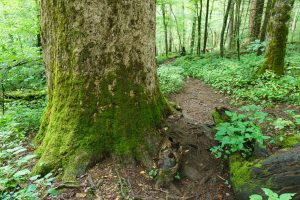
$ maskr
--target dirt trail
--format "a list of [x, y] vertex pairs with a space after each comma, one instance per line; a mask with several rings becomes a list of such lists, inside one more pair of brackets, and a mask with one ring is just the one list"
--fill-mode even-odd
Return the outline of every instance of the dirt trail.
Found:
[[188, 78], [185, 82], [184, 88], [180, 93], [171, 95], [169, 99], [179, 105], [182, 109], [183, 115], [188, 118], [192, 118], [202, 124], [214, 124], [212, 119], [211, 114], [215, 107], [225, 106], [225, 107], [229, 108], [229, 102], [227, 98], [219, 93], [215, 92], [210, 86], [198, 80], [194, 79]]

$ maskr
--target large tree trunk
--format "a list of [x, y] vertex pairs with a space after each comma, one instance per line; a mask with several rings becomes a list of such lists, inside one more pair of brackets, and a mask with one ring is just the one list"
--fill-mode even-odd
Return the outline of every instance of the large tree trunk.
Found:
[[284, 63], [286, 50], [287, 38], [289, 30], [288, 22], [290, 18], [291, 11], [293, 6], [294, 0], [277, 0], [274, 6], [268, 26], [267, 39], [267, 47], [265, 59], [264, 63], [258, 71], [258, 74], [263, 74], [267, 69], [271, 71], [278, 75], [284, 75]]
[[220, 37], [220, 53], [221, 57], [224, 57], [224, 38], [225, 32], [227, 25], [228, 18], [229, 14], [232, 4], [232, 0], [228, 0], [228, 2], [225, 14], [223, 21], [223, 24]]
[[77, 175], [82, 174], [87, 168], [105, 155], [114, 154], [122, 157], [135, 158], [139, 160], [144, 158], [145, 153], [138, 153], [152, 147], [146, 145], [145, 136], [145, 130], [154, 126], [160, 122], [165, 112], [166, 104], [164, 99], [160, 92], [156, 75], [155, 58], [155, 0], [149, 0], [122, 1], [98, 0], [82, 1], [78, 0], [70, 1], [58, 1], [42, 0], [41, 4], [42, 10], [42, 37], [45, 61], [48, 80], [48, 88], [49, 100], [36, 141], [41, 143], [37, 151], [40, 158], [34, 170], [37, 173], [45, 173], [53, 169], [64, 168], [64, 179], [73, 179]]

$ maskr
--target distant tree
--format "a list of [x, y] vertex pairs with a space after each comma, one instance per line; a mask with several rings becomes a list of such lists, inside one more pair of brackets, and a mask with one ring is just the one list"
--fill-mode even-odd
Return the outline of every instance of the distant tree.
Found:
[[287, 39], [289, 31], [289, 26], [287, 22], [290, 20], [292, 7], [293, 9], [294, 0], [277, 0], [272, 11], [270, 20], [268, 25], [267, 36], [267, 47], [264, 64], [258, 69], [258, 74], [263, 74], [267, 69], [271, 71], [278, 75], [284, 75], [284, 64], [286, 49]]
[[257, 39], [259, 38], [261, 25], [262, 21], [263, 12], [264, 8], [264, 0], [252, 0], [251, 3], [251, 13], [249, 21], [249, 27], [248, 42], [252, 42]]
[[208, 36], [208, 25], [209, 9], [209, 0], [207, 0], [206, 5], [206, 10], [205, 25], [204, 36], [203, 51], [204, 55], [206, 53], [206, 49]]
[[227, 5], [226, 10], [223, 21], [223, 24], [220, 37], [220, 53], [221, 57], [224, 57], [224, 38], [225, 32], [227, 25], [227, 24], [229, 13], [230, 12], [233, 0], [228, 0], [228, 1]]
[[201, 53], [201, 31], [202, 15], [202, 9], [203, 5], [202, 0], [196, 0], [195, 3], [196, 8], [197, 12], [197, 55], [200, 55]]
[[168, 49], [169, 51], [168, 47], [169, 49], [168, 42], [168, 27], [166, 14], [167, 16], [166, 11], [166, 3], [163, 1], [162, 1], [160, 6], [161, 6], [162, 15], [163, 19], [164, 34], [165, 48], [165, 54], [167, 57], [169, 52]]
[[229, 20], [228, 35], [228, 46], [229, 50], [234, 50], [235, 46], [235, 24], [236, 26], [235, 21], [235, 6], [234, 8], [235, 1], [231, 7], [229, 16]]
[[234, 37], [236, 42], [236, 46], [238, 58], [239, 61], [240, 59], [240, 32], [241, 16], [241, 2], [243, 1], [239, 0], [236, 0], [236, 7], [235, 11], [236, 9], [235, 18], [235, 33]]
[[294, 42], [294, 37], [296, 29], [299, 16], [300, 11], [299, 8], [295, 11], [295, 12], [293, 21], [291, 29], [292, 33], [291, 42]]
[[194, 17], [193, 20], [192, 29], [191, 38], [190, 51], [192, 55], [194, 51], [195, 41], [195, 37], [196, 33], [194, 32], [196, 31], [197, 17]]
[[[260, 42], [264, 42], [266, 38], [266, 34], [268, 22], [270, 21], [270, 14], [272, 7], [273, 9], [274, 3], [275, 1], [272, 0], [268, 0], [267, 3], [267, 5], [265, 11], [264, 18], [261, 29], [260, 34]], [[262, 47], [260, 47], [257, 52], [257, 55], [261, 55], [263, 53], [262, 49], [264, 48]]]
[[175, 16], [175, 12], [173, 10], [172, 4], [169, 4], [169, 7], [175, 21], [177, 34], [179, 42], [179, 50], [178, 48], [179, 52], [182, 48], [182, 37], [181, 37], [179, 24], [176, 14]]
[[266, 35], [267, 26], [270, 19], [270, 13], [273, 6], [274, 4], [272, 3], [276, 1], [271, 0], [267, 0], [267, 5], [265, 11], [264, 18], [261, 29], [260, 36], [260, 40], [261, 42], [265, 41]]
[[84, 173], [87, 168], [105, 156], [113, 154], [122, 158], [133, 158], [139, 161], [147, 159], [147, 150], [151, 147], [146, 140], [146, 130], [160, 123], [166, 110], [166, 102], [159, 89], [156, 73], [155, 54], [155, 0], [115, 1], [108, 0], [70, 1], [57, 1], [41, 0], [42, 14], [42, 39], [48, 82], [48, 105], [44, 113], [39, 133], [36, 138], [36, 142], [40, 144], [37, 150], [39, 160], [35, 167], [34, 172], [44, 174], [54, 169], [63, 168], [63, 179], [72, 180], [78, 175]]

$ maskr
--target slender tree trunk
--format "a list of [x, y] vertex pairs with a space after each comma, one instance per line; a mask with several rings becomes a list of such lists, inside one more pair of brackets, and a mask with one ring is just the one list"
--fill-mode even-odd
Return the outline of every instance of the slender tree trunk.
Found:
[[172, 54], [173, 50], [173, 38], [172, 29], [170, 26], [169, 31], [169, 37], [170, 35], [169, 40], [169, 52], [171, 52]]
[[248, 41], [247, 43], [249, 43], [253, 41], [254, 41], [255, 27], [255, 19], [256, 13], [257, 1], [259, 0], [250, 0], [251, 3], [250, 8], [250, 13], [249, 24]]
[[[185, 47], [186, 43], [186, 33], [185, 20], [180, 20], [182, 24], [181, 23], [182, 27], [182, 47], [186, 48]], [[185, 18], [185, 7], [184, 2], [183, 0], [182, 7], [182, 17]]]
[[44, 174], [53, 169], [63, 168], [63, 180], [73, 180], [76, 176], [85, 172], [88, 167], [98, 161], [106, 155], [114, 154], [122, 158], [134, 158], [138, 160], [143, 160], [147, 153], [146, 130], [158, 124], [161, 120], [164, 114], [166, 106], [165, 101], [159, 90], [156, 73], [155, 54], [155, 0], [115, 1], [108, 0], [70, 1], [57, 1], [41, 0], [42, 12], [42, 39], [48, 82], [48, 93], [49, 99], [47, 108], [44, 113], [40, 130], [36, 138], [36, 143], [41, 143], [37, 151], [40, 158], [34, 169], [34, 172]]
[[211, 23], [212, 15], [214, 7], [215, 0], [213, 0], [212, 3], [210, 13], [210, 18], [209, 20]]
[[236, 41], [237, 53], [239, 62], [240, 60], [240, 27], [241, 19], [240, 14], [241, 0], [236, 0], [236, 7], [235, 11], [236, 9], [235, 22], [235, 35], [234, 37]]
[[262, 19], [264, 8], [264, 0], [257, 0], [256, 10], [255, 23], [255, 30], [254, 34], [255, 40], [261, 38], [259, 37], [260, 35], [261, 27], [262, 23]]
[[229, 50], [233, 50], [235, 47], [235, 24], [236, 26], [235, 21], [235, 11], [234, 4], [233, 4], [230, 11], [229, 23], [228, 32], [228, 48]]
[[284, 63], [286, 50], [287, 38], [289, 31], [288, 21], [289, 21], [294, 1], [292, 0], [277, 0], [274, 6], [268, 26], [267, 35], [267, 47], [265, 59], [264, 63], [258, 71], [258, 74], [263, 74], [267, 69], [271, 71], [278, 75], [284, 75]]
[[265, 41], [266, 35], [267, 26], [270, 19], [270, 13], [273, 6], [273, 0], [268, 0], [267, 2], [267, 6], [266, 6], [264, 18], [260, 34], [260, 40], [261, 42]]
[[[267, 26], [270, 19], [270, 14], [271, 10], [273, 7], [273, 2], [275, 1], [271, 0], [268, 0], [267, 2], [267, 6], [265, 10], [265, 13], [263, 22], [260, 34], [260, 42], [264, 42], [266, 38], [266, 36]], [[263, 54], [263, 47], [259, 47], [257, 51], [257, 55], [259, 56]]]
[[[244, 19], [245, 19], [243, 23], [244, 24], [246, 24], [247, 20], [249, 20], [248, 17], [250, 8], [251, 0], [248, 0], [247, 5], [246, 13]], [[243, 25], [242, 31], [240, 35], [243, 35], [245, 29]]]
[[197, 11], [198, 25], [197, 30], [198, 34], [197, 43], [197, 55], [200, 55], [201, 53], [201, 30], [202, 14], [202, 0], [198, 1], [200, 2], [200, 7], [197, 1], [196, 7]]
[[197, 17], [194, 17], [193, 21], [192, 30], [191, 38], [190, 51], [192, 55], [194, 51], [195, 41], [195, 36], [196, 32], [195, 34], [196, 29]]
[[295, 13], [295, 14], [292, 25], [292, 33], [291, 42], [294, 42], [294, 36], [297, 25], [299, 14], [299, 9], [297, 9]]
[[221, 57], [224, 57], [224, 39], [225, 31], [227, 26], [228, 16], [231, 8], [232, 0], [228, 0], [228, 2], [224, 18], [223, 22], [222, 31], [221, 29], [220, 44], [220, 53]]
[[162, 13], [163, 19], [164, 32], [165, 48], [165, 55], [168, 56], [168, 25], [166, 19], [166, 8], [164, 3], [162, 3], [161, 6]]
[[174, 18], [176, 25], [176, 29], [179, 41], [179, 52], [182, 47], [182, 42], [179, 26], [178, 21], [176, 16], [172, 8], [172, 6], [170, 3], [169, 8], [170, 6], [170, 10]]
[[206, 13], [205, 24], [204, 39], [203, 47], [203, 51], [204, 55], [206, 53], [206, 49], [208, 36], [208, 25], [209, 9], [209, 0], [207, 0], [206, 9]]
[[251, 42], [252, 42], [259, 38], [261, 25], [262, 18], [264, 6], [264, 0], [253, 0], [251, 4], [251, 12], [249, 24], [249, 28], [248, 43]]

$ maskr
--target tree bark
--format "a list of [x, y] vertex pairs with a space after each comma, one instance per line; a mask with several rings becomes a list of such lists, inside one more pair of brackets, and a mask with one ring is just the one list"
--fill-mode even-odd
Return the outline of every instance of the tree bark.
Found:
[[231, 8], [232, 0], [228, 0], [228, 2], [224, 18], [223, 22], [222, 31], [221, 29], [220, 44], [220, 53], [221, 57], [224, 57], [224, 38], [225, 32], [227, 25], [228, 18], [229, 14]]
[[277, 0], [274, 6], [268, 26], [267, 39], [267, 47], [264, 64], [258, 69], [258, 74], [263, 74], [267, 69], [271, 71], [278, 75], [284, 75], [284, 64], [286, 49], [287, 39], [289, 31], [289, 27], [287, 22], [288, 22], [290, 18], [291, 12], [294, 2], [294, 0]]
[[202, 0], [199, 0], [200, 3], [200, 7], [197, 0], [196, 4], [197, 14], [197, 20], [198, 18], [197, 23], [198, 23], [197, 30], [198, 35], [197, 40], [197, 55], [200, 55], [201, 53], [201, 30], [202, 14]]
[[208, 35], [208, 25], [209, 9], [209, 0], [207, 0], [206, 8], [206, 12], [205, 25], [204, 37], [203, 50], [204, 55], [206, 52], [207, 41]]
[[163, 19], [164, 32], [165, 46], [165, 53], [167, 57], [168, 55], [168, 27], [166, 19], [166, 8], [164, 3], [162, 3], [161, 6], [162, 13]]
[[194, 51], [195, 41], [195, 33], [196, 29], [197, 17], [194, 17], [193, 21], [192, 30], [191, 38], [190, 51], [192, 55]]
[[249, 24], [249, 28], [248, 43], [252, 42], [259, 38], [261, 25], [263, 12], [264, 6], [264, 0], [252, 0], [251, 5], [251, 12]]
[[236, 26], [235, 21], [235, 13], [234, 2], [233, 4], [230, 11], [229, 21], [228, 36], [228, 48], [229, 50], [233, 50], [235, 47], [235, 24]]
[[241, 0], [236, 0], [236, 7], [235, 24], [235, 36], [234, 36], [236, 43], [238, 59], [239, 62], [240, 60], [240, 31], [241, 17], [240, 12], [241, 14]]
[[170, 10], [174, 18], [176, 25], [176, 29], [179, 41], [179, 52], [181, 50], [182, 46], [182, 38], [181, 38], [179, 26], [177, 18], [172, 8], [172, 6], [170, 3], [169, 8], [170, 6]]
[[138, 160], [142, 160], [148, 147], [145, 137], [146, 130], [160, 123], [166, 110], [166, 103], [160, 92], [156, 75], [155, 54], [155, 0], [116, 1], [104, 0], [100, 1], [96, 0], [84, 1], [77, 0], [71, 1], [57, 1], [41, 0], [42, 14], [42, 39], [48, 83], [48, 91], [49, 101], [43, 116], [39, 133], [36, 138], [36, 142], [41, 144], [36, 151], [40, 158], [34, 169], [35, 173], [45, 174], [53, 169], [63, 168], [63, 180], [73, 180], [76, 176], [85, 172], [88, 167], [98, 161], [106, 155], [114, 154], [123, 158], [134, 158]]
[[260, 40], [261, 42], [265, 41], [266, 35], [267, 26], [270, 19], [270, 13], [273, 6], [273, 0], [268, 0], [267, 2], [267, 6], [266, 8], [263, 22], [260, 34]]
[[295, 13], [295, 14], [292, 25], [292, 33], [291, 42], [293, 43], [294, 42], [294, 38], [295, 32], [297, 25], [299, 14], [299, 9], [297, 9]]

